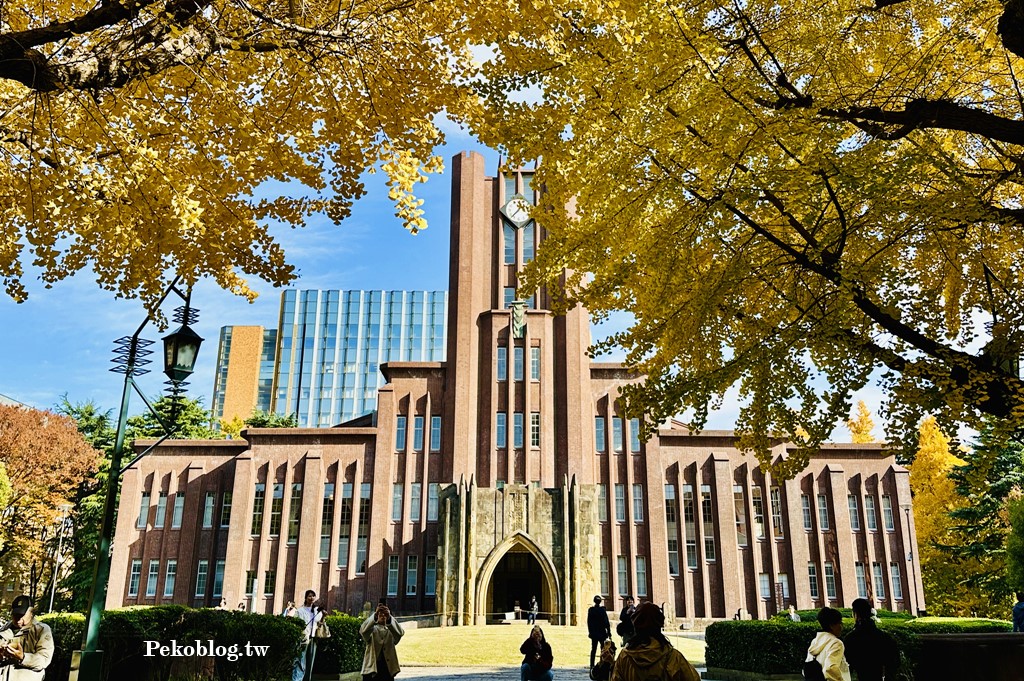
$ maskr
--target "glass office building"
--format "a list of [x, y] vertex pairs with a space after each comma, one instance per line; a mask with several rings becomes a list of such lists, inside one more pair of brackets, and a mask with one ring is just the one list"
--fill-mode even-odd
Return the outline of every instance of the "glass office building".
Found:
[[299, 427], [324, 427], [338, 424], [375, 411], [378, 388], [385, 384], [378, 365], [386, 362], [401, 361], [441, 362], [445, 359], [447, 291], [288, 290], [283, 293], [278, 328], [278, 349], [273, 392], [273, 411], [280, 414], [296, 413]]
[[256, 326], [223, 326], [220, 333], [211, 409], [215, 427], [219, 427], [221, 419], [246, 418], [255, 409], [269, 412], [272, 406], [277, 330]]

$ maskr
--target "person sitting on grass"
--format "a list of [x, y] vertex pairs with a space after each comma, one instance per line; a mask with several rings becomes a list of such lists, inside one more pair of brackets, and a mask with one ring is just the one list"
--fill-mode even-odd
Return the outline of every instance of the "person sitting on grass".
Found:
[[657, 605], [645, 601], [633, 612], [632, 623], [635, 632], [619, 655], [614, 665], [610, 681], [644, 681], [656, 679], [660, 681], [700, 681], [700, 676], [683, 654], [672, 646], [662, 633], [665, 620], [663, 612]]
[[520, 647], [520, 652], [525, 655], [521, 666], [521, 681], [553, 681], [553, 653], [551, 647], [546, 640], [540, 626], [534, 625], [530, 635]]

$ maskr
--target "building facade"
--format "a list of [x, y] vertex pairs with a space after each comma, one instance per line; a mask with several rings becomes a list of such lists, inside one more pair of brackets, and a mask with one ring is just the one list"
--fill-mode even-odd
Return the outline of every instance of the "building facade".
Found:
[[[197, 605], [244, 601], [260, 612], [275, 612], [313, 587], [332, 609], [353, 612], [383, 596], [401, 614], [435, 614], [442, 624], [486, 623], [537, 595], [543, 613], [556, 622], [579, 623], [597, 593], [616, 611], [626, 593], [659, 603], [678, 622], [730, 617], [737, 613], [764, 618], [792, 604], [807, 608], [830, 604], [847, 605], [860, 595], [892, 610], [921, 610], [923, 605], [907, 472], [877, 445], [827, 445], [794, 480], [774, 480], [739, 451], [731, 431], [689, 432], [676, 423], [665, 423], [648, 442], [640, 442], [637, 421], [624, 418], [619, 390], [638, 378], [617, 365], [589, 360], [589, 318], [582, 308], [558, 317], [549, 311], [547, 290], [521, 301], [516, 296], [517, 277], [543, 237], [521, 205], [535, 202], [530, 169], [488, 178], [481, 155], [464, 153], [453, 160], [450, 285], [445, 361], [388, 361], [379, 366], [386, 383], [377, 390], [374, 416], [331, 428], [249, 429], [236, 441], [168, 441], [125, 472], [107, 606], [169, 602]], [[791, 445], [779, 440], [772, 449], [776, 458], [788, 457]]]
[[218, 424], [223, 420], [229, 421], [236, 418], [247, 419], [254, 409], [267, 412], [271, 410], [272, 402], [277, 330], [256, 326], [236, 326], [222, 326], [219, 338], [211, 410], [214, 422]]

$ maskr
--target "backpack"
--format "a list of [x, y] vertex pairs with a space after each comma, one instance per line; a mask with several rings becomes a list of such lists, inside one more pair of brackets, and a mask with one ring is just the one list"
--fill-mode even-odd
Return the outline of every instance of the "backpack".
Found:
[[821, 664], [814, 657], [812, 659], [804, 662], [802, 672], [803, 676], [806, 681], [826, 681]]

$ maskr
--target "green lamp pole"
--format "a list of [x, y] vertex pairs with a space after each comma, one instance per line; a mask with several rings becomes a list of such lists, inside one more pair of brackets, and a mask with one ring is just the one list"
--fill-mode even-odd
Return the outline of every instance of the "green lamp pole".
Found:
[[[152, 362], [146, 357], [154, 352], [149, 348], [154, 342], [140, 337], [143, 330], [152, 319], [149, 314], [133, 335], [116, 340], [114, 366], [111, 371], [125, 374], [114, 447], [110, 463], [98, 551], [92, 588], [91, 606], [87, 618], [82, 650], [74, 653], [69, 681], [101, 681], [103, 652], [98, 649], [100, 620], [104, 608], [110, 572], [111, 552], [118, 491], [121, 476], [125, 469], [173, 434], [173, 424], [165, 423], [135, 383], [135, 377], [150, 372], [145, 366]], [[176, 397], [181, 394], [184, 379], [193, 372], [197, 354], [202, 340], [188, 325], [197, 321], [199, 312], [190, 307], [191, 290], [183, 293], [177, 288], [177, 276], [164, 292], [154, 309], [158, 309], [170, 293], [176, 293], [185, 303], [175, 310], [174, 321], [182, 324], [179, 328], [164, 338], [164, 370], [169, 379], [171, 396]], [[128, 408], [132, 389], [136, 391], [166, 432], [157, 442], [122, 468]]]

